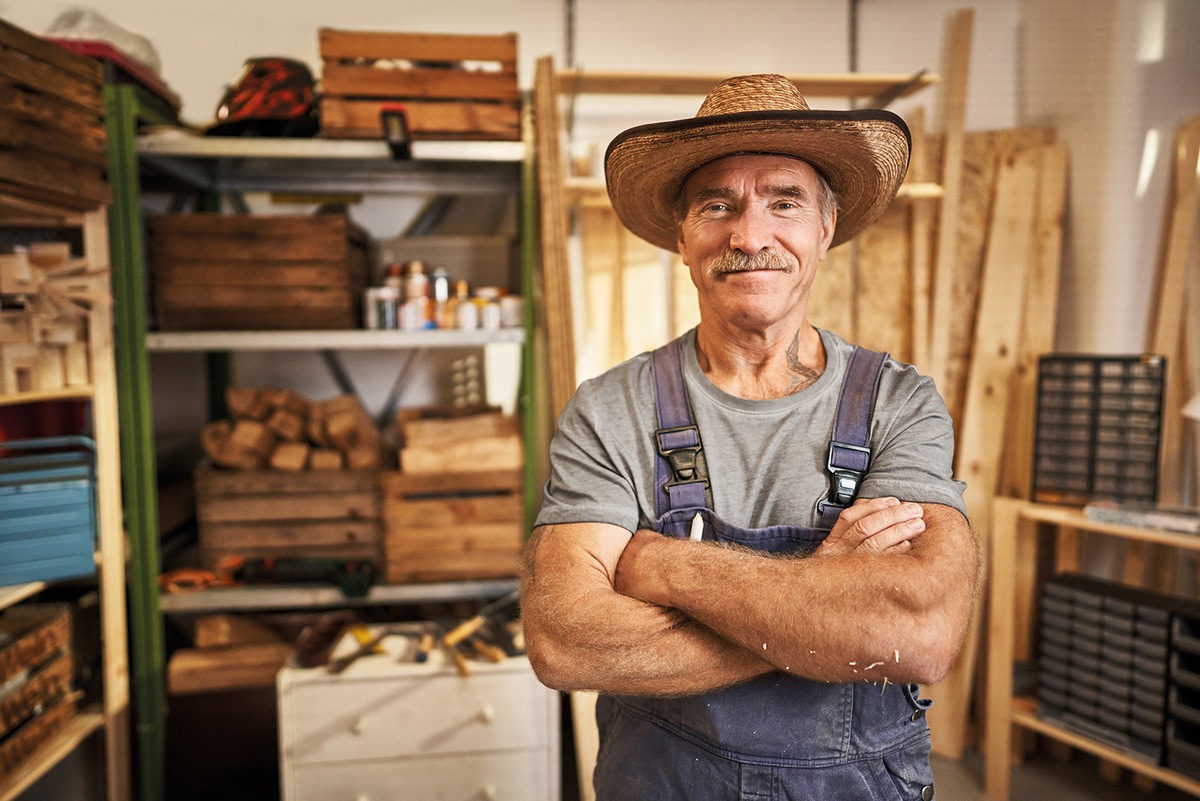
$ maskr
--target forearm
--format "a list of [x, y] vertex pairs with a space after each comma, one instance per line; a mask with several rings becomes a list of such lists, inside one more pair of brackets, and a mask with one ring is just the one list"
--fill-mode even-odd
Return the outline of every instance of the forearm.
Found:
[[803, 558], [774, 558], [743, 550], [658, 537], [642, 537], [629, 552], [634, 558], [621, 564], [623, 590], [627, 568], [634, 574], [632, 595], [677, 609], [733, 642], [755, 652], [783, 670], [814, 679], [832, 681], [936, 681], [948, 670], [959, 648], [974, 596], [977, 553], [970, 533], [958, 513], [942, 507], [931, 513], [930, 529], [905, 548], [877, 553], [862, 548], [851, 553]]
[[546, 685], [562, 690], [585, 689], [624, 694], [687, 695], [739, 683], [774, 669], [767, 661], [721, 637], [680, 612], [619, 594], [613, 589], [612, 580], [623, 542], [600, 540], [580, 549], [581, 531], [574, 526], [558, 526], [536, 530], [527, 547], [522, 582], [522, 616], [527, 650], [538, 676]]

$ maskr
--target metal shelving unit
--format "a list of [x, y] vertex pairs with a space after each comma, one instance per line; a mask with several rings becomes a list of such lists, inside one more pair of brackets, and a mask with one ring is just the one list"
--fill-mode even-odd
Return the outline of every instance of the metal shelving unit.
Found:
[[[159, 178], [213, 195], [261, 192], [396, 194], [403, 195], [509, 193], [522, 196], [522, 282], [531, 302], [535, 231], [530, 217], [532, 165], [527, 142], [413, 142], [411, 160], [394, 160], [384, 142], [295, 139], [206, 138], [177, 132], [138, 136], [138, 122], [152, 122], [130, 86], [116, 86], [109, 94], [110, 172], [115, 199], [112, 206], [114, 293], [117, 299], [118, 367], [121, 371], [122, 468], [131, 551], [130, 586], [132, 672], [139, 743], [140, 796], [143, 801], [160, 801], [164, 796], [166, 691], [162, 615], [241, 609], [319, 608], [496, 598], [512, 590], [516, 580], [465, 582], [374, 587], [365, 599], [349, 599], [333, 588], [291, 587], [218, 588], [160, 597], [156, 581], [160, 570], [156, 476], [148, 353], [188, 351], [210, 353], [210, 366], [232, 352], [275, 351], [407, 350], [503, 345], [521, 352], [522, 379], [519, 403], [527, 444], [532, 435], [532, 302], [525, 303], [525, 327], [492, 331], [357, 331], [147, 332], [145, 271], [140, 196], [143, 177]], [[526, 509], [532, 508], [531, 482], [527, 479]]]

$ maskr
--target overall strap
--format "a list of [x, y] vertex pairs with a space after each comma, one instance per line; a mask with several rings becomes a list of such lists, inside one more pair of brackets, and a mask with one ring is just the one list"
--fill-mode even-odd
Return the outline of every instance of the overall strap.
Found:
[[656, 452], [656, 511], [659, 517], [674, 509], [711, 506], [711, 495], [699, 431], [695, 422], [684, 381], [680, 340], [676, 339], [652, 352], [652, 363], [658, 428], [654, 433]]
[[870, 428], [874, 405], [883, 365], [889, 355], [855, 346], [841, 387], [827, 459], [827, 468], [831, 474], [831, 488], [827, 497], [818, 504], [823, 529], [831, 527], [842, 510], [851, 505], [857, 496], [859, 485], [870, 465], [871, 453], [869, 446]]

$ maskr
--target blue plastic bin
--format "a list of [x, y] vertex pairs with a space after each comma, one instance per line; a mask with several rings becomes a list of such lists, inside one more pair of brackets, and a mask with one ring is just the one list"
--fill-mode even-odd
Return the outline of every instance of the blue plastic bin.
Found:
[[96, 533], [95, 484], [95, 448], [93, 440], [80, 436], [0, 441], [0, 585], [61, 579], [95, 574], [94, 548]]

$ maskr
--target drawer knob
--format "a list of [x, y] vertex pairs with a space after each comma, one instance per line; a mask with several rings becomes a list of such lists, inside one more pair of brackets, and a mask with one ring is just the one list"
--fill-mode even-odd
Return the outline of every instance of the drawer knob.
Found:
[[364, 716], [356, 719], [350, 727], [350, 730], [353, 734], [360, 735], [364, 733], [368, 730], [368, 718]]
[[484, 724], [489, 724], [495, 720], [496, 714], [494, 707], [488, 705], [480, 709], [479, 718]]
[[481, 792], [482, 796], [485, 801], [495, 801], [498, 795], [495, 785], [485, 785]]

